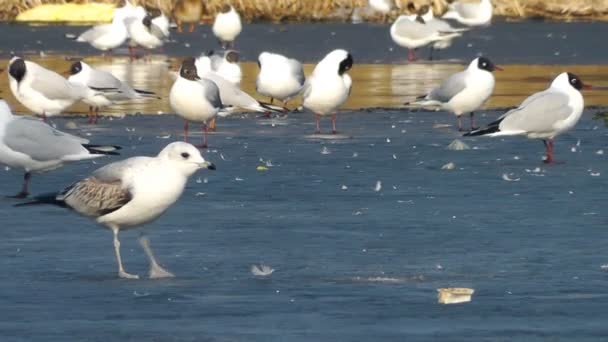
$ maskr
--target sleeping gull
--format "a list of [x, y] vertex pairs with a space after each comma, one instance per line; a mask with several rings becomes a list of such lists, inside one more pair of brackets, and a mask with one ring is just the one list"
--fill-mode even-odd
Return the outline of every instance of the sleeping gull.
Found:
[[233, 50], [228, 50], [221, 54], [216, 54], [213, 50], [201, 55], [201, 56], [196, 59], [195, 64], [199, 74], [204, 74], [210, 71], [214, 72], [236, 86], [240, 86], [242, 75], [242, 71], [239, 62], [240, 57], [238, 52]]
[[155, 23], [154, 19], [161, 18], [165, 15], [160, 11], [157, 10], [152, 13], [147, 14], [144, 18], [132, 17], [126, 19], [125, 21], [128, 32], [131, 39], [130, 44], [130, 50], [131, 60], [134, 56], [132, 50], [133, 46], [140, 46], [146, 49], [155, 49], [163, 45], [165, 40], [169, 37], [168, 29]]
[[22, 198], [29, 194], [28, 188], [32, 173], [52, 170], [60, 167], [66, 162], [85, 160], [100, 157], [104, 155], [118, 155], [114, 151], [121, 148], [117, 146], [88, 145], [89, 141], [57, 130], [37, 119], [15, 116], [11, 112], [10, 108], [4, 100], [0, 100], [0, 163], [25, 171], [22, 189], [15, 197]]
[[[36, 197], [33, 201], [20, 204], [18, 206], [42, 204], [52, 204], [69, 208], [85, 216], [92, 217], [99, 223], [112, 230], [115, 253], [118, 265], [118, 274], [120, 278], [137, 279], [138, 276], [126, 272], [123, 267], [120, 252], [119, 230], [139, 226], [154, 220], [163, 214], [181, 196], [189, 177], [201, 168], [215, 169], [214, 163], [206, 162], [196, 147], [184, 142], [173, 142], [165, 147], [156, 157], [134, 157], [107, 165], [93, 172], [90, 176], [71, 185], [58, 193]], [[173, 277], [174, 275], [160, 266], [153, 254], [146, 236], [142, 235], [139, 241], [150, 261], [149, 278], [158, 278]]]
[[207, 138], [208, 122], [214, 118], [219, 110], [223, 107], [220, 97], [220, 91], [215, 83], [205, 78], [201, 79], [197, 73], [197, 69], [193, 58], [189, 58], [184, 60], [180, 69], [180, 74], [171, 89], [169, 98], [172, 109], [180, 116], [184, 118], [184, 139], [187, 143], [188, 137], [188, 126], [190, 121], [202, 123], [203, 137], [203, 144], [199, 147], [207, 147]]
[[320, 133], [320, 116], [331, 115], [332, 121], [332, 133], [337, 133], [336, 128], [336, 111], [349, 97], [352, 85], [352, 79], [347, 73], [352, 67], [353, 63], [353, 59], [350, 53], [345, 50], [338, 49], [331, 52], [327, 55], [317, 64], [311, 75], [306, 81], [302, 90], [303, 98], [303, 106], [314, 112], [316, 124], [316, 129], [315, 133]]
[[465, 70], [454, 74], [449, 77], [439, 86], [430, 91], [427, 95], [420, 96], [413, 102], [405, 103], [405, 105], [417, 107], [433, 107], [449, 111], [455, 114], [458, 119], [458, 126], [459, 130], [463, 131], [461, 116], [466, 113], [470, 113], [470, 124], [471, 130], [475, 129], [474, 118], [474, 111], [480, 108], [489, 98], [493, 93], [495, 82], [493, 70], [503, 70], [495, 65], [488, 59], [484, 57], [478, 57], [471, 62]]
[[68, 79], [69, 82], [95, 88], [117, 89], [116, 91], [107, 93], [96, 94], [92, 94], [82, 100], [89, 105], [89, 123], [96, 123], [99, 112], [99, 108], [112, 105], [119, 102], [142, 98], [159, 98], [152, 92], [143, 90], [135, 89], [120, 80], [110, 73], [105, 71], [94, 68], [82, 61], [77, 61], [72, 64], [69, 72], [71, 76]]
[[442, 17], [444, 19], [454, 19], [465, 25], [472, 26], [482, 26], [489, 25], [491, 21], [493, 12], [493, 7], [490, 0], [481, 0], [478, 2], [473, 2], [457, 1], [449, 5], [448, 10]]
[[304, 85], [305, 79], [303, 68], [301, 63], [295, 59], [291, 59], [279, 54], [268, 52], [262, 52], [258, 58], [258, 63], [260, 70], [256, 80], [256, 89], [259, 94], [266, 96], [270, 98], [270, 105], [276, 99], [282, 101], [284, 107], [290, 99], [298, 95]]
[[497, 136], [524, 135], [532, 139], [542, 139], [546, 149], [545, 163], [553, 163], [553, 141], [556, 136], [573, 128], [581, 117], [584, 107], [584, 100], [580, 90], [585, 89], [590, 89], [591, 85], [585, 85], [575, 74], [564, 72], [555, 78], [548, 89], [534, 94], [525, 99], [518, 107], [509, 111], [490, 124], [486, 127], [465, 134], [465, 136], [476, 136], [480, 135]]

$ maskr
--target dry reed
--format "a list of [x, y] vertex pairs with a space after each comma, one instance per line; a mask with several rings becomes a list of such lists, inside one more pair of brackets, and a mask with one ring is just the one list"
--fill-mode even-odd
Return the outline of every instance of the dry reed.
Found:
[[[381, 18], [365, 8], [368, 0], [211, 0], [204, 0], [202, 21], [210, 21], [223, 4], [227, 2], [232, 3], [247, 21], [260, 20], [265, 20], [277, 22], [288, 21], [349, 20], [355, 11], [366, 20], [381, 20]], [[495, 15], [513, 18], [525, 18], [542, 17], [557, 20], [598, 19], [604, 20], [608, 19], [608, 1], [598, 0], [494, 0]], [[96, 2], [115, 3], [119, 0], [0, 0], [0, 20], [10, 20], [14, 18], [21, 12], [39, 5], [49, 3], [81, 3]], [[417, 6], [431, 2], [436, 12], [440, 13], [446, 9], [446, 0], [394, 0], [399, 8], [386, 19], [394, 18], [401, 12], [406, 11], [406, 3], [413, 1]], [[134, 2], [145, 6], [160, 8], [169, 14], [175, 5], [176, 0], [135, 0]]]

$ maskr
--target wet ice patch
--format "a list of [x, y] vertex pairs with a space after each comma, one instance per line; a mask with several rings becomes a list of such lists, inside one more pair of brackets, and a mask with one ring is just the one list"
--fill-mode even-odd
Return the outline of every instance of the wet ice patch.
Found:
[[252, 274], [255, 276], [262, 277], [266, 277], [271, 275], [275, 270], [269, 266], [268, 265], [260, 264], [259, 266], [254, 264], [255, 265], [252, 265], [250, 269]]

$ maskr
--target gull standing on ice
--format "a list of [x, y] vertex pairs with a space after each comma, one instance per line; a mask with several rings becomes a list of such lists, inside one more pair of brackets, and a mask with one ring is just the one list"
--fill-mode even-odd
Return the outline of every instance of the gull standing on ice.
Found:
[[223, 49], [229, 47], [234, 48], [234, 41], [240, 33], [242, 29], [242, 25], [240, 17], [232, 5], [225, 4], [217, 14], [212, 27], [213, 32]]
[[184, 139], [187, 143], [189, 121], [202, 123], [203, 143], [200, 147], [207, 148], [207, 140], [208, 122], [216, 116], [219, 110], [223, 107], [218, 86], [213, 81], [199, 77], [193, 58], [188, 58], [183, 61], [180, 70], [180, 74], [170, 90], [170, 105], [175, 112], [185, 120], [184, 127]]
[[[430, 44], [429, 60], [433, 60], [433, 55], [434, 49], [445, 49], [451, 46], [453, 40], [461, 35], [462, 33], [471, 30], [468, 28], [454, 28], [446, 21], [435, 17], [431, 6], [427, 5], [422, 5], [416, 14], [408, 16], [411, 20], [415, 20], [417, 15], [418, 15], [422, 18], [426, 25], [444, 34], [454, 33], [457, 35], [453, 35], [448, 38], [436, 41]], [[411, 11], [415, 11], [415, 6], [411, 1], [408, 5], [408, 9]]]
[[9, 63], [9, 70], [8, 74], [11, 92], [20, 103], [33, 112], [42, 116], [45, 121], [47, 117], [58, 115], [68, 107], [97, 91], [112, 91], [112, 89], [94, 89], [78, 84], [73, 84], [57, 73], [42, 67], [34, 62], [26, 61], [19, 57], [13, 57]]
[[258, 63], [260, 70], [256, 80], [256, 89], [259, 94], [266, 96], [270, 98], [270, 105], [276, 99], [282, 101], [284, 107], [289, 100], [299, 94], [305, 82], [305, 77], [302, 65], [298, 60], [288, 58], [282, 55], [268, 52], [262, 52], [258, 58]]
[[584, 100], [580, 90], [589, 89], [593, 87], [585, 84], [573, 73], [563, 72], [555, 78], [548, 89], [534, 94], [525, 99], [518, 107], [509, 111], [490, 124], [486, 127], [465, 134], [465, 136], [474, 136], [485, 135], [493, 137], [498, 136], [524, 135], [531, 139], [542, 139], [546, 149], [545, 164], [554, 162], [553, 153], [554, 138], [558, 135], [572, 129], [580, 119], [584, 108]]
[[474, 119], [474, 112], [478, 109], [489, 99], [493, 92], [495, 85], [494, 70], [503, 70], [495, 65], [488, 59], [484, 57], [478, 57], [471, 62], [465, 70], [452, 75], [439, 86], [426, 95], [419, 96], [414, 102], [404, 104], [416, 107], [426, 107], [437, 108], [449, 111], [456, 115], [458, 119], [458, 127], [461, 132], [463, 130], [461, 118], [463, 114], [470, 113], [470, 126], [471, 130], [476, 129]]
[[481, 0], [478, 2], [469, 2], [457, 1], [449, 5], [448, 10], [442, 17], [444, 19], [453, 19], [467, 26], [485, 26], [491, 23], [493, 12], [493, 7], [490, 0]]
[[131, 59], [133, 59], [133, 45], [142, 47], [151, 50], [162, 46], [168, 37], [168, 31], [163, 27], [154, 22], [154, 19], [163, 17], [162, 11], [159, 16], [154, 16], [151, 14], [146, 15], [142, 20], [136, 17], [131, 17], [125, 20], [129, 35], [131, 39], [130, 46], [130, 51]]
[[338, 49], [331, 52], [317, 64], [311, 75], [306, 81], [302, 89], [303, 99], [303, 106], [313, 112], [315, 116], [316, 128], [315, 133], [320, 133], [320, 116], [331, 115], [332, 123], [332, 134], [337, 133], [336, 126], [336, 111], [349, 97], [352, 86], [352, 79], [346, 72], [352, 68], [353, 63], [353, 59], [350, 53], [342, 49]]
[[158, 98], [153, 92], [135, 89], [120, 80], [110, 73], [105, 71], [93, 68], [81, 60], [73, 63], [70, 68], [70, 76], [67, 80], [73, 83], [95, 88], [110, 89], [116, 89], [114, 92], [94, 94], [83, 99], [83, 102], [89, 105], [89, 123], [96, 123], [100, 107], [106, 107], [118, 102], [126, 101], [141, 98]]
[[456, 37], [461, 36], [461, 32], [443, 32], [433, 25], [427, 25], [424, 19], [419, 14], [413, 20], [412, 17], [407, 15], [402, 15], [391, 25], [390, 32], [391, 37], [397, 45], [408, 48], [408, 61], [415, 61], [417, 58], [415, 52], [416, 49], [423, 46], [445, 40], [450, 40]]
[[[107, 165], [97, 170], [90, 176], [71, 185], [58, 193], [36, 197], [33, 201], [16, 205], [25, 206], [43, 204], [51, 204], [72, 209], [80, 214], [93, 218], [99, 223], [112, 230], [114, 249], [118, 265], [118, 275], [122, 278], [135, 279], [140, 278], [125, 271], [122, 262], [120, 252], [119, 230], [132, 228], [151, 222], [163, 214], [182, 194], [189, 177], [201, 168], [215, 170], [214, 164], [206, 161], [195, 147], [187, 143], [175, 142], [168, 145], [155, 157], [134, 157]], [[150, 261], [149, 278], [160, 278], [173, 277], [174, 275], [160, 266], [152, 252], [148, 238], [142, 234], [139, 241]]]
[[240, 86], [242, 78], [242, 71], [239, 62], [240, 57], [238, 52], [233, 50], [227, 50], [221, 55], [211, 51], [198, 57], [195, 62], [199, 73], [204, 74], [210, 71], [214, 72], [236, 86]]
[[106, 155], [118, 155], [115, 151], [121, 148], [117, 146], [90, 145], [88, 140], [71, 135], [57, 130], [37, 119], [17, 116], [13, 115], [5, 100], [0, 100], [0, 162], [10, 167], [24, 170], [24, 179], [21, 191], [14, 197], [23, 198], [29, 195], [29, 183], [31, 179], [32, 173], [36, 173], [48, 171], [61, 167], [64, 163], [96, 158]]

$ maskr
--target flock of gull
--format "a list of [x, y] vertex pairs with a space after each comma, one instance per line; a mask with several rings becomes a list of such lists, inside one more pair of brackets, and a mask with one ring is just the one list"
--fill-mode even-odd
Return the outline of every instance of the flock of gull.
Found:
[[[190, 176], [199, 169], [215, 169], [214, 165], [203, 158], [199, 149], [207, 146], [207, 132], [218, 115], [227, 115], [236, 110], [259, 112], [267, 115], [287, 113], [287, 102], [300, 95], [302, 99], [302, 106], [314, 114], [317, 134], [321, 132], [320, 116], [331, 116], [332, 133], [336, 133], [336, 112], [350, 96], [352, 80], [348, 74], [354, 62], [351, 52], [341, 49], [332, 50], [319, 62], [310, 75], [305, 76], [301, 63], [296, 59], [270, 52], [262, 52], [258, 59], [260, 71], [256, 80], [256, 91], [270, 99], [268, 103], [258, 101], [240, 88], [241, 76], [238, 52], [234, 50], [234, 42], [242, 29], [240, 16], [231, 5], [225, 5], [216, 17], [212, 30], [225, 50], [221, 54], [209, 53], [183, 59], [168, 97], [172, 110], [184, 120], [184, 142], [174, 142], [168, 145], [155, 157], [134, 157], [105, 166], [57, 193], [39, 196], [18, 206], [52, 204], [69, 208], [93, 219], [112, 230], [119, 277], [138, 278], [123, 269], [120, 254], [119, 230], [142, 225], [156, 219], [180, 197]], [[47, 118], [61, 113], [79, 100], [89, 105], [90, 122], [95, 123], [100, 108], [135, 99], [157, 98], [158, 94], [132, 87], [108, 72], [97, 69], [81, 60], [71, 64], [69, 78], [16, 55], [9, 61], [8, 74], [11, 92], [20, 103], [42, 119], [14, 116], [5, 101], [0, 101], [0, 162], [13, 168], [24, 170], [23, 188], [15, 197], [24, 198], [29, 195], [28, 187], [32, 174], [60, 168], [64, 163], [118, 154], [119, 146], [91, 144], [88, 140], [57, 130], [47, 123]], [[491, 136], [520, 135], [542, 140], [546, 147], [545, 163], [553, 162], [553, 138], [575, 126], [582, 114], [584, 106], [581, 90], [587, 88], [576, 75], [566, 72], [557, 76], [546, 90], [531, 95], [515, 108], [505, 113], [485, 127], [475, 127], [474, 114], [491, 96], [495, 86], [494, 70], [502, 70], [486, 57], [476, 57], [464, 71], [453, 74], [431, 91], [405, 104], [410, 108], [442, 109], [458, 116], [458, 129], [463, 130], [461, 115], [470, 114], [470, 130], [465, 131], [464, 136], [486, 135]], [[116, 9], [112, 23], [93, 27], [75, 38], [107, 53], [126, 43], [133, 59], [136, 48], [153, 49], [160, 47], [169, 35], [170, 19], [158, 10], [149, 11], [126, 1], [122, 7]], [[429, 6], [423, 6], [411, 15], [400, 16], [390, 28], [390, 33], [396, 43], [409, 49], [409, 60], [415, 59], [415, 49], [430, 44], [432, 48], [444, 48], [469, 28], [455, 28], [442, 19], [435, 18]], [[472, 26], [488, 25], [492, 16], [491, 0], [482, 0], [478, 3], [453, 3], [444, 17]], [[170, 277], [174, 275], [160, 266], [153, 254], [147, 238], [142, 235], [140, 242], [149, 259], [151, 278]], [[200, 124], [204, 133], [202, 144], [197, 146], [188, 143], [189, 122]], [[392, 1], [370, 0], [370, 6], [383, 13], [392, 9]]]

